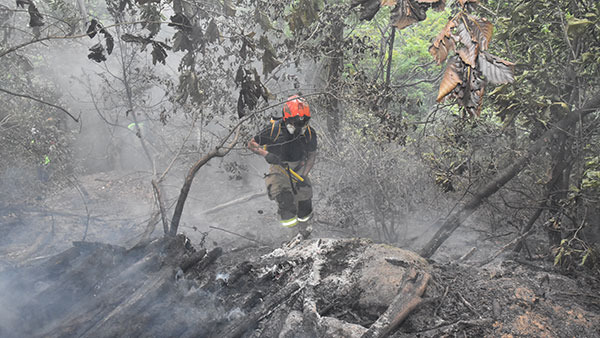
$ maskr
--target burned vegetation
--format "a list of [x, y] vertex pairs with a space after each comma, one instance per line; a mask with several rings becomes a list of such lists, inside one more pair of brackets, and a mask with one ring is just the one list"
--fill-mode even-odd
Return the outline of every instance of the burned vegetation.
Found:
[[[456, 263], [440, 265], [424, 259], [412, 252], [362, 239], [304, 239], [297, 237], [275, 249], [267, 247], [247, 247], [225, 251], [218, 247], [211, 250], [194, 248], [186, 237], [179, 235], [152, 240], [129, 249], [101, 243], [77, 242], [66, 252], [24, 266], [3, 271], [4, 289], [13, 291], [5, 300], [5, 306], [11, 309], [11, 316], [3, 318], [0, 335], [4, 337], [61, 337], [70, 336], [103, 337], [125, 336], [184, 337], [435, 337], [459, 334], [469, 336], [498, 336], [503, 334], [596, 337], [598, 316], [598, 284], [591, 280], [577, 280], [549, 274], [541, 267], [532, 269], [514, 262], [482, 269], [471, 268]], [[566, 291], [576, 285], [588, 289], [573, 299]]]

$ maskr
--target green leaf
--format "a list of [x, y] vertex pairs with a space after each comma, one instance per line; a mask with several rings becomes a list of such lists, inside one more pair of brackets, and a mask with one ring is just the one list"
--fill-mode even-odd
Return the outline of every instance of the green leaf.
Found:
[[585, 255], [583, 256], [581, 261], [579, 265], [582, 266], [584, 266], [586, 261], [590, 255], [591, 253], [591, 249], [588, 248], [585, 252]]
[[564, 249], [562, 248], [561, 247], [557, 255], [555, 256], [554, 263], [555, 266], [558, 265], [558, 264], [560, 261], [564, 252]]
[[570, 18], [567, 23], [567, 33], [572, 36], [576, 36], [584, 34], [588, 25], [592, 25], [594, 23], [593, 22], [587, 19]]

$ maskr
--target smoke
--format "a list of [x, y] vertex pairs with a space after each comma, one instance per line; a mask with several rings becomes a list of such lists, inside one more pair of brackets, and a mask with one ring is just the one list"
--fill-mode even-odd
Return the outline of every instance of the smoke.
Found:
[[[157, 209], [150, 182], [173, 164], [161, 187], [169, 220], [188, 169], [227, 132], [229, 117], [234, 115], [235, 102], [209, 106], [202, 117], [194, 121], [194, 111], [176, 111], [168, 97], [179, 79], [175, 73], [180, 55], [171, 52], [164, 67], [153, 67], [148, 51], [141, 53], [137, 47], [128, 47], [131, 59], [119, 60], [119, 46], [105, 63], [97, 64], [87, 58], [88, 49], [96, 42], [85, 39], [74, 42], [53, 42], [52, 48], [42, 48], [44, 59], [34, 68], [35, 77], [52, 83], [61, 96], [58, 103], [80, 119], [77, 123], [65, 115], [60, 115], [62, 132], [69, 136], [69, 142], [62, 144], [57, 159], [64, 158], [64, 166], [55, 170], [45, 194], [24, 188], [31, 185], [47, 187], [34, 168], [14, 165], [0, 173], [3, 200], [17, 204], [12, 211], [0, 210], [3, 223], [9, 218], [19, 220], [9, 233], [13, 243], [1, 242], [0, 266], [3, 271], [0, 281], [0, 336], [18, 336], [32, 332], [27, 326], [39, 319], [41, 327], [50, 328], [68, 323], [68, 318], [57, 317], [54, 322], [44, 322], [43, 311], [51, 312], [73, 306], [84, 308], [90, 304], [79, 300], [67, 288], [81, 281], [90, 282], [87, 292], [110, 300], [110, 286], [92, 284], [101, 267], [81, 269], [57, 279], [58, 270], [43, 274], [9, 272], [9, 267], [37, 262], [39, 258], [70, 250], [73, 241], [94, 241], [132, 247], [150, 223], [151, 216]], [[247, 140], [242, 140], [228, 158], [212, 160], [198, 172], [185, 206], [180, 231], [197, 243], [201, 242], [208, 248], [223, 246], [230, 249], [256, 243], [209, 227], [216, 226], [258, 241], [275, 245], [292, 237], [295, 231], [280, 228], [274, 203], [263, 197], [239, 203], [210, 214], [203, 212], [242, 196], [266, 191], [262, 177], [268, 167], [262, 158], [251, 154], [244, 147]], [[372, 214], [377, 208], [369, 209], [359, 192], [364, 185], [373, 183], [371, 168], [361, 167], [362, 154], [350, 152], [350, 146], [361, 145], [361, 138], [345, 138], [348, 152], [342, 152], [327, 138], [326, 111], [311, 103], [315, 113], [311, 123], [319, 131], [320, 155], [313, 171], [317, 220], [325, 221], [315, 226], [316, 233], [330, 236], [359, 235], [377, 238], [380, 225]], [[403, 232], [421, 218], [438, 216], [430, 210], [439, 210], [440, 204], [425, 204], [433, 185], [424, 182], [423, 167], [412, 163], [416, 158], [407, 156], [395, 169], [399, 172], [394, 183], [401, 187], [386, 197], [400, 206], [412, 205], [402, 214], [388, 214], [394, 217], [403, 216]], [[298, 91], [308, 94], [314, 91], [319, 66], [307, 60], [298, 67], [291, 65], [282, 68], [280, 80], [267, 82], [269, 89], [281, 99]], [[207, 318], [211, 310], [232, 320], [242, 315], [241, 310], [221, 313], [209, 295], [198, 291], [207, 311], [172, 306], [177, 313], [186, 311], [200, 319]], [[267, 125], [269, 115], [280, 116], [280, 109], [276, 108], [261, 115], [247, 133], [247, 137]], [[40, 318], [16, 316], [41, 307]], [[162, 224], [157, 223], [150, 237], [162, 237]], [[426, 193], [418, 199], [406, 194], [415, 193], [414, 185]], [[132, 269], [127, 272], [129, 278], [137, 278], [139, 271]], [[238, 89], [232, 87], [224, 89], [235, 98]], [[344, 214], [353, 216], [355, 223], [339, 218]], [[130, 86], [133, 98], [126, 96], [125, 85]], [[129, 60], [136, 66], [124, 70], [123, 66]], [[339, 234], [349, 227], [353, 227], [353, 234]], [[124, 72], [130, 78], [126, 85], [121, 78]], [[161, 86], [158, 79], [162, 79], [171, 85]], [[375, 163], [382, 157], [373, 156], [369, 160]], [[109, 265], [110, 259], [105, 260], [95, 263]], [[403, 235], [406, 239], [415, 238], [415, 234]], [[129, 127], [137, 120], [139, 129]], [[98, 302], [86, 297], [86, 302]], [[376, 190], [369, 197], [377, 196]]]

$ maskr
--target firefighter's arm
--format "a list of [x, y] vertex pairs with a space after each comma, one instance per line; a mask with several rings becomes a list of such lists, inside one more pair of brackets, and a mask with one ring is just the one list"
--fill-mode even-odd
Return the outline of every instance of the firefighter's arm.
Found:
[[262, 147], [252, 138], [248, 143], [247, 146], [251, 151], [261, 156], [266, 156], [268, 152]]
[[305, 177], [307, 176], [314, 165], [316, 157], [317, 152], [315, 151], [311, 152], [309, 152], [307, 156], [307, 159], [302, 171], [301, 176]]
[[264, 157], [266, 161], [270, 164], [281, 164], [281, 160], [278, 156], [274, 154], [269, 152], [258, 144], [254, 139], [251, 139], [248, 143], [248, 148], [253, 152], [259, 155]]

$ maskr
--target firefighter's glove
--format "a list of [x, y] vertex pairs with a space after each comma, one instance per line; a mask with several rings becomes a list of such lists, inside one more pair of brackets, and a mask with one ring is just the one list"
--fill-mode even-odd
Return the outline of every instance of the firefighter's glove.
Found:
[[276, 164], [281, 164], [281, 159], [276, 155], [270, 152], [265, 155], [265, 159], [269, 164], [278, 165]]

